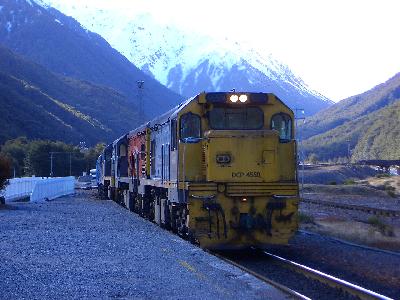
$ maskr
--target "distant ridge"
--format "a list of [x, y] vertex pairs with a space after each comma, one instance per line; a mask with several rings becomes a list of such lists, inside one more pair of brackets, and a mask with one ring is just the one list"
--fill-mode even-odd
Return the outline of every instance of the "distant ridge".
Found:
[[383, 159], [391, 160], [400, 158], [400, 72], [387, 81], [364, 93], [345, 99], [312, 117], [306, 119], [306, 122], [300, 129], [305, 140], [303, 144], [306, 156], [315, 153], [320, 159], [325, 160], [343, 158], [348, 158], [348, 146], [350, 146], [352, 160]]
[[70, 143], [77, 144], [82, 141], [89, 145], [102, 141], [109, 142], [136, 125], [137, 115], [136, 110], [123, 95], [109, 88], [95, 85], [89, 82], [82, 81], [52, 73], [42, 66], [31, 62], [17, 55], [7, 48], [0, 46], [0, 113], [1, 117], [0, 134], [0, 145], [7, 140], [21, 136], [25, 136], [31, 139], [42, 139], [59, 140]]

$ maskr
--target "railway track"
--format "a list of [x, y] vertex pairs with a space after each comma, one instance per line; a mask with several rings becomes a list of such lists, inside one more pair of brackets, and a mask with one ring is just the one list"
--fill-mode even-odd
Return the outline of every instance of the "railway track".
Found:
[[337, 238], [330, 236], [322, 235], [318, 233], [305, 230], [298, 230], [298, 232], [304, 235], [315, 236], [317, 236], [326, 240], [335, 241], [335, 242], [361, 249], [376, 252], [387, 254], [400, 257], [400, 252], [398, 252], [371, 247], [364, 245], [354, 243]]
[[309, 278], [311, 278], [331, 287], [341, 290], [344, 292], [363, 300], [378, 299], [390, 300], [391, 298], [385, 296], [346, 281], [311, 268], [268, 252], [264, 252], [265, 254], [276, 262], [284, 267], [289, 268], [296, 272], [301, 274]]
[[[326, 286], [339, 290], [357, 299], [368, 300], [372, 299], [393, 300], [393, 299], [341, 279], [311, 268], [306, 266], [284, 258], [268, 252], [262, 252], [262, 254], [268, 257], [268, 263], [274, 262], [283, 268], [291, 270], [313, 280], [315, 280]], [[214, 255], [228, 263], [229, 263], [252, 275], [265, 282], [274, 286], [295, 299], [312, 299], [306, 296], [264, 276], [259, 273], [244, 266], [244, 265], [231, 260], [217, 253], [211, 252]]]
[[381, 209], [368, 206], [356, 205], [340, 203], [330, 201], [326, 201], [311, 199], [304, 198], [300, 200], [305, 203], [315, 204], [325, 206], [337, 208], [341, 209], [352, 210], [360, 211], [376, 215], [390, 217], [396, 217], [400, 216], [400, 210]]
[[235, 266], [247, 273], [250, 274], [264, 282], [273, 286], [280, 290], [284, 293], [288, 295], [290, 297], [294, 299], [301, 299], [308, 300], [312, 299], [308, 297], [287, 287], [260, 274], [246, 267], [227, 258], [217, 253], [208, 251], [211, 254], [226, 262]]

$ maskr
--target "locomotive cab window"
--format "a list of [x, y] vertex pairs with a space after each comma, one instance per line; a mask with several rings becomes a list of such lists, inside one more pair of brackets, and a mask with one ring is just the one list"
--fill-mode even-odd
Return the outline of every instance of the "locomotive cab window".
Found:
[[290, 116], [286, 114], [282, 113], [280, 113], [273, 116], [271, 122], [271, 129], [276, 130], [277, 130], [279, 134], [279, 138], [281, 142], [289, 142], [292, 138], [292, 120]]
[[182, 141], [183, 141], [188, 138], [200, 138], [201, 136], [201, 120], [200, 116], [197, 115], [190, 112], [181, 116], [180, 121], [180, 137]]
[[151, 175], [155, 175], [156, 171], [156, 141], [154, 140], [151, 141], [150, 150], [150, 154], [151, 160], [150, 158]]
[[177, 149], [177, 121], [176, 119], [172, 119], [171, 122], [171, 151], [173, 151]]
[[209, 124], [212, 129], [221, 130], [230, 130], [228, 129], [237, 130], [250, 130], [259, 129], [263, 128], [264, 124], [264, 116], [263, 112], [260, 108], [256, 107], [238, 107], [234, 108], [230, 107], [214, 107], [208, 114]]
[[140, 150], [141, 155], [140, 156], [142, 160], [145, 160], [146, 158], [146, 149], [144, 144], [141, 144], [141, 152]]

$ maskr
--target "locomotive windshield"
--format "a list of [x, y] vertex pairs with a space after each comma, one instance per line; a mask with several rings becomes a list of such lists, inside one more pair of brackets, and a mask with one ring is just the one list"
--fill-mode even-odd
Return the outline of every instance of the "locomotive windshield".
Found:
[[260, 108], [256, 107], [215, 107], [210, 111], [208, 116], [210, 127], [217, 130], [228, 130], [232, 129], [241, 130], [259, 129], [263, 128], [264, 122], [264, 116], [263, 112]]
[[189, 112], [183, 115], [180, 120], [180, 135], [182, 140], [186, 138], [200, 138], [201, 136], [201, 120], [200, 116], [197, 115]]
[[273, 116], [271, 122], [271, 128], [278, 131], [279, 132], [279, 136], [281, 141], [290, 141], [292, 138], [292, 121], [289, 115], [282, 113]]

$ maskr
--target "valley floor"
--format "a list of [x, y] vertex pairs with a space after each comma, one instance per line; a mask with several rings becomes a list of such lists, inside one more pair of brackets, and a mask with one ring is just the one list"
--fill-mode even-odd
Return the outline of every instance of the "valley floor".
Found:
[[[366, 245], [400, 252], [400, 176], [382, 177], [383, 178], [371, 177], [363, 180], [349, 181], [344, 185], [335, 185], [305, 184], [302, 197], [306, 200], [300, 204], [300, 210], [301, 228], [358, 243]], [[370, 212], [353, 209], [339, 208], [342, 205], [369, 207], [372, 209]], [[394, 215], [386, 215], [374, 214], [374, 209], [386, 210], [396, 212], [398, 212]], [[338, 207], [331, 206], [332, 203], [337, 203]], [[321, 203], [312, 203], [313, 199]]]

